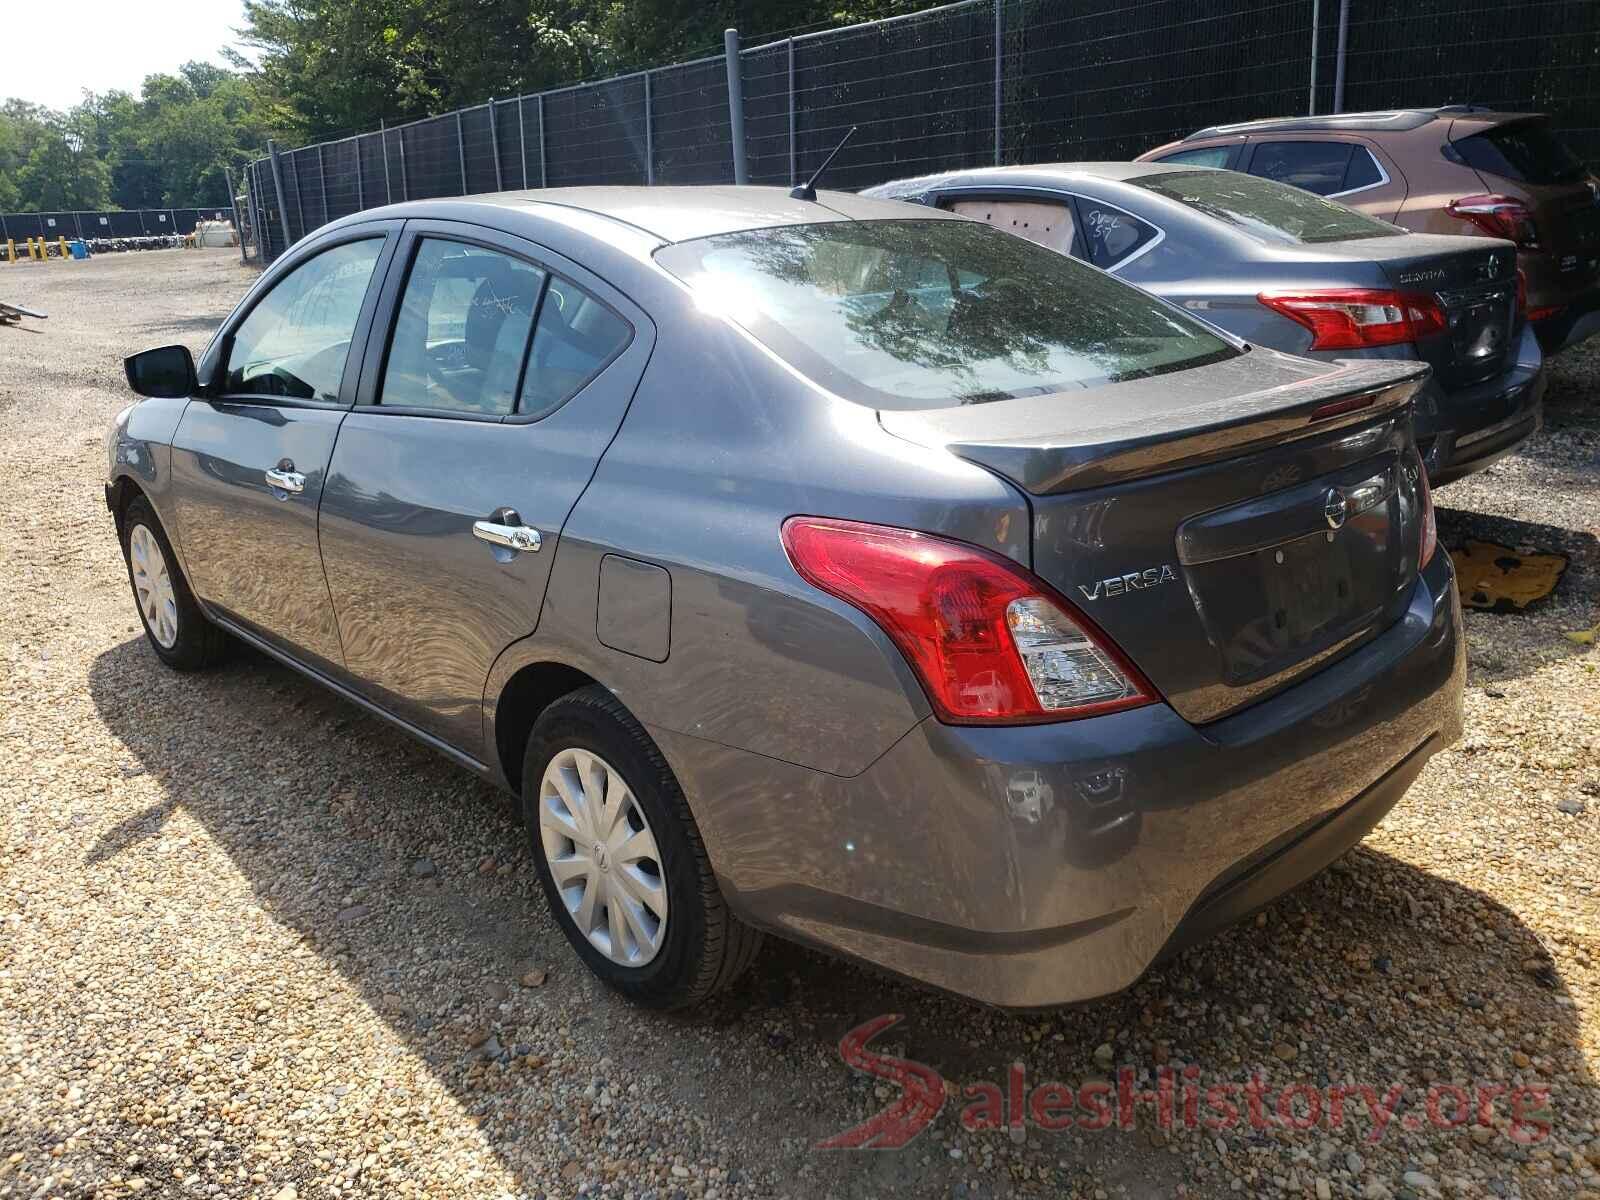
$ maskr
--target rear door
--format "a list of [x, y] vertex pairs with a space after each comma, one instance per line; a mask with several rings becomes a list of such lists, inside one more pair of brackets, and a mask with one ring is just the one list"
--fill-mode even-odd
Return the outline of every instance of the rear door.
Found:
[[375, 319], [357, 405], [344, 422], [329, 470], [320, 523], [323, 558], [353, 686], [391, 713], [473, 757], [482, 755], [482, 694], [491, 663], [504, 647], [535, 630], [563, 524], [621, 421], [653, 344], [654, 328], [643, 312], [585, 268], [522, 239], [452, 222], [411, 220]]
[[202, 396], [188, 405], [173, 438], [172, 467], [176, 522], [187, 569], [196, 594], [222, 615], [312, 666], [336, 670], [343, 664], [338, 634], [318, 552], [317, 511], [336, 434], [354, 400], [365, 332], [401, 222], [378, 222], [346, 229], [296, 250], [222, 330], [219, 360]]

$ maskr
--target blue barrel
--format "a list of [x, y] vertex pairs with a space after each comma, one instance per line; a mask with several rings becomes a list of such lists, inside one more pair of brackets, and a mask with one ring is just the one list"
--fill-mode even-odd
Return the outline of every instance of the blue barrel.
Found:
[[77, 260], [89, 259], [90, 255], [87, 245], [80, 239], [73, 239], [66, 242], [71, 258]]

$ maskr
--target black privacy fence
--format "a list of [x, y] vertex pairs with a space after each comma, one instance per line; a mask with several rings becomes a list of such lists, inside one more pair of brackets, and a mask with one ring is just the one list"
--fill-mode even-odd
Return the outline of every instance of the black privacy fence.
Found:
[[201, 220], [231, 220], [231, 210], [224, 206], [219, 208], [196, 208], [18, 213], [0, 213], [0, 243], [43, 237], [53, 242], [58, 237], [69, 239], [120, 239], [189, 234]]
[[741, 48], [731, 35], [728, 54], [479, 106], [259, 159], [246, 170], [247, 226], [259, 231], [265, 260], [329, 220], [388, 202], [516, 189], [598, 184], [790, 183], [812, 172], [853, 125], [857, 131], [828, 171], [827, 185], [854, 189], [913, 174], [995, 163], [1123, 159], [1207, 125], [1276, 116], [1465, 103], [1550, 113], [1570, 145], [1589, 162], [1600, 161], [1600, 4], [1593, 0], [1412, 0], [1404, 6], [1373, 0], [969, 0], [923, 12]]

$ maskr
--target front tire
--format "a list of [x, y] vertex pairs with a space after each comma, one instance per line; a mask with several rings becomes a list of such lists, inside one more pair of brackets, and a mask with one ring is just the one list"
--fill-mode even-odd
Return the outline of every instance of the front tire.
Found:
[[641, 1006], [658, 1009], [687, 1008], [730, 984], [748, 967], [761, 943], [760, 934], [741, 923], [726, 907], [683, 792], [649, 735], [610, 692], [596, 684], [556, 700], [536, 721], [525, 753], [522, 778], [523, 814], [540, 880], [554, 916], [581, 959], [606, 984]]
[[226, 655], [227, 636], [206, 618], [185, 581], [165, 532], [145, 497], [139, 495], [126, 507], [121, 525], [122, 545], [134, 598], [149, 644], [164, 663], [178, 671], [193, 671], [213, 665]]

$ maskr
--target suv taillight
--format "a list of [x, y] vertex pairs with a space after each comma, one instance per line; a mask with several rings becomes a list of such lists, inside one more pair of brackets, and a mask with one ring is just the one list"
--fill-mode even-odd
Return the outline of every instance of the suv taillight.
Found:
[[1383, 289], [1329, 289], [1314, 291], [1258, 293], [1258, 302], [1309, 328], [1314, 336], [1309, 350], [1355, 349], [1408, 343], [1446, 331], [1449, 321], [1437, 299], [1430, 295]]
[[1477, 194], [1460, 198], [1449, 204], [1445, 210], [1451, 216], [1470, 222], [1492, 236], [1504, 238], [1515, 242], [1521, 249], [1539, 249], [1538, 230], [1531, 213], [1523, 202], [1502, 195], [1488, 194]]
[[809, 583], [867, 613], [909, 660], [941, 721], [960, 724], [1000, 724], [1068, 720], [1152, 703], [1157, 693], [1125, 656], [1064, 598], [1014, 562], [977, 547], [910, 530], [844, 520], [796, 516], [783, 523], [782, 539], [794, 568]]

